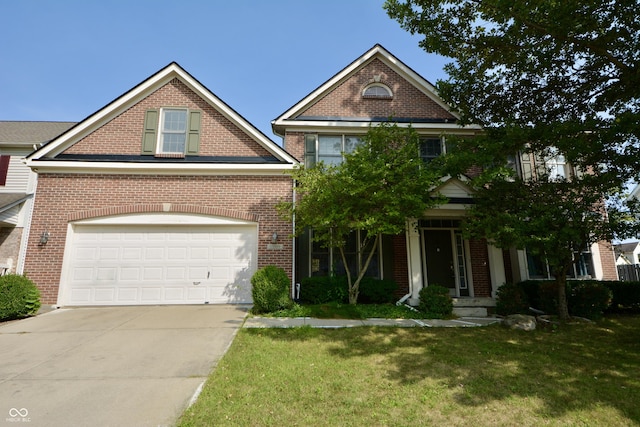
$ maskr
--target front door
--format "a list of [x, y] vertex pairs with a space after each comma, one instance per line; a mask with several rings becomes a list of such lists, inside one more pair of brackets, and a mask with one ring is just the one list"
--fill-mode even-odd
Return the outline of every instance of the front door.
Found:
[[449, 288], [452, 296], [456, 296], [456, 280], [454, 264], [454, 256], [451, 230], [424, 230], [423, 238], [426, 261], [426, 265], [427, 281], [428, 285], [437, 285]]

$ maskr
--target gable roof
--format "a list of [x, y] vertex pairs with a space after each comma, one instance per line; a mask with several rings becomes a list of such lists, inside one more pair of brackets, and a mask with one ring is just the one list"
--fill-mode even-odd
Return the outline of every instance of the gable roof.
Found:
[[614, 249], [616, 254], [620, 254], [628, 252], [632, 252], [636, 250], [636, 249], [640, 243], [640, 242], [636, 241], [632, 242], [630, 242], [618, 244], [614, 245]]
[[[455, 122], [460, 118], [440, 97], [432, 84], [380, 45], [376, 44], [361, 56], [317, 88], [293, 106], [272, 121], [272, 127], [275, 133], [282, 136], [288, 124], [302, 125], [302, 121], [298, 117], [303, 112], [372, 61], [378, 59], [398, 74], [405, 80], [453, 116], [455, 120], [444, 120], [436, 125], [440, 127], [462, 128]], [[480, 130], [479, 126], [472, 125], [465, 128], [469, 129]], [[425, 123], [423, 127], [433, 127], [432, 123]], [[375, 118], [367, 122], [366, 126], [372, 121], [383, 121]], [[420, 127], [419, 123], [414, 127]]]
[[38, 121], [0, 121], [0, 144], [5, 145], [25, 146], [29, 147], [35, 144], [41, 144], [49, 142], [52, 139], [61, 134], [77, 123], [73, 122], [60, 122]]
[[[279, 171], [292, 168], [298, 161], [219, 98], [174, 61], [104, 107], [86, 118], [25, 158], [27, 165], [40, 171], [46, 170], [98, 170], [115, 172], [127, 169], [136, 169], [136, 173], [155, 172], [161, 171], [167, 173], [189, 170], [193, 173], [210, 173], [216, 170], [227, 172], [249, 172], [256, 169]], [[147, 96], [177, 78], [185, 85], [277, 159], [277, 164], [242, 164], [196, 162], [197, 164], [176, 161], [172, 163], [164, 161], [143, 163], [112, 161], [91, 162], [87, 161], [71, 161], [55, 158], [74, 144]]]

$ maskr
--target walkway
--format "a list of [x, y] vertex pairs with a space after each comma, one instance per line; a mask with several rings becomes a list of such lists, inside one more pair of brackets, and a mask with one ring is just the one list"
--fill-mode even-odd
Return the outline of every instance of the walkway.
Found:
[[307, 326], [317, 328], [337, 328], [367, 326], [421, 327], [479, 327], [501, 322], [501, 319], [492, 317], [463, 317], [451, 320], [427, 319], [418, 320], [414, 319], [379, 319], [375, 318], [362, 320], [354, 319], [323, 319], [304, 317], [296, 318], [247, 317], [243, 326], [245, 328], [287, 328]]

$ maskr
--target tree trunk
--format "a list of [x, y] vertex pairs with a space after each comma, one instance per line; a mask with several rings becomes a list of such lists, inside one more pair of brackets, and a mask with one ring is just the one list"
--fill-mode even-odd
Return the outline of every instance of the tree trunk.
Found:
[[556, 276], [556, 283], [558, 287], [558, 302], [557, 306], [559, 319], [563, 322], [568, 321], [570, 316], [569, 316], [567, 296], [566, 289], [566, 268], [559, 272]]
[[346, 272], [348, 281], [348, 288], [349, 304], [353, 305], [357, 304], [359, 293], [359, 285], [367, 270], [369, 266], [378, 243], [380, 236], [376, 235], [373, 242], [371, 250], [367, 256], [366, 260], [356, 279], [352, 284], [352, 280], [350, 271], [346, 262], [346, 257], [344, 253], [343, 248], [340, 248], [341, 255]]

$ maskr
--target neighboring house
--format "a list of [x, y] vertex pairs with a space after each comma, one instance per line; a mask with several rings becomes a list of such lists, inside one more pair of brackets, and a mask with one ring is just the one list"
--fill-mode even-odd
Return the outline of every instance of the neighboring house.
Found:
[[618, 244], [614, 245], [615, 252], [616, 256], [616, 265], [629, 265], [640, 264], [640, 242], [636, 241], [634, 242], [630, 242]]
[[23, 162], [24, 157], [43, 144], [70, 128], [75, 123], [63, 122], [0, 121], [0, 274], [13, 273], [23, 274], [24, 260], [26, 249], [26, 240], [29, 233], [29, 227], [37, 176]]
[[[273, 131], [283, 138], [283, 147], [308, 166], [320, 161], [335, 163], [342, 161], [342, 153], [350, 150], [372, 125], [391, 120], [403, 126], [412, 126], [423, 137], [420, 156], [426, 161], [447, 151], [447, 135], [473, 136], [483, 130], [477, 126], [459, 126], [458, 118], [440, 98], [431, 84], [381, 46], [376, 45], [297, 103], [272, 122]], [[550, 276], [545, 264], [521, 250], [504, 251], [489, 244], [485, 240], [465, 239], [460, 230], [460, 223], [465, 214], [465, 206], [472, 203], [472, 193], [464, 178], [444, 177], [438, 191], [448, 198], [448, 203], [426, 212], [423, 217], [409, 221], [405, 235], [383, 236], [373, 266], [367, 273], [381, 278], [394, 279], [400, 286], [399, 298], [417, 305], [420, 290], [431, 283], [448, 287], [452, 296], [458, 297], [456, 304], [492, 305], [495, 292], [503, 283]], [[328, 274], [332, 270], [343, 269], [337, 252], [314, 245], [311, 229], [296, 241], [296, 283], [309, 276]], [[584, 269], [574, 272], [574, 276], [616, 279], [616, 270], [610, 245], [594, 245], [582, 254]], [[532, 159], [522, 158], [518, 167], [525, 172], [532, 167]], [[558, 174], [563, 173], [565, 165], [560, 157], [552, 160]], [[354, 242], [361, 237], [353, 233]]]
[[292, 225], [278, 216], [274, 206], [278, 201], [292, 199], [292, 182], [287, 173], [297, 163], [295, 159], [174, 62], [161, 70], [27, 157], [26, 164], [39, 174], [25, 269], [41, 290], [43, 303], [62, 305], [104, 305], [251, 303], [250, 278], [257, 268], [276, 264], [292, 275]]

